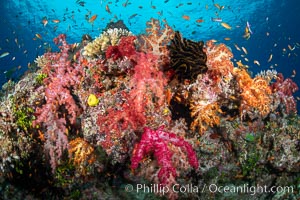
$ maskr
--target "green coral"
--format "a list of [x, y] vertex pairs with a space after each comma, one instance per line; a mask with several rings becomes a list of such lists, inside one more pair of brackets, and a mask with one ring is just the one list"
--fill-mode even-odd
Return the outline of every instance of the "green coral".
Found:
[[13, 108], [13, 112], [16, 122], [17, 126], [23, 130], [27, 132], [29, 128], [33, 127], [32, 126], [32, 122], [34, 119], [34, 115], [33, 117], [34, 110], [32, 108], [28, 107], [20, 107], [16, 105], [15, 104]]
[[48, 76], [46, 75], [48, 74], [41, 73], [37, 74], [36, 78], [35, 79], [35, 80], [38, 84], [42, 84], [44, 79]]

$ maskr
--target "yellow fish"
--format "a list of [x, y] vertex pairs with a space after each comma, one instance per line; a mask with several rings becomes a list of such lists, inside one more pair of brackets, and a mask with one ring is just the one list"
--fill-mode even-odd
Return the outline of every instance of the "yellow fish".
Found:
[[246, 26], [243, 37], [247, 40], [249, 39], [251, 34], [250, 33], [248, 26]]
[[222, 22], [221, 25], [225, 28], [229, 30], [231, 30], [232, 29], [230, 25], [224, 22]]

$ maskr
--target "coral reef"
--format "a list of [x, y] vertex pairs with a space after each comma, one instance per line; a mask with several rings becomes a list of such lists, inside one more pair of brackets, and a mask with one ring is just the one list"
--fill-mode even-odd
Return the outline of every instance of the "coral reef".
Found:
[[[252, 78], [250, 70], [241, 64], [235, 67], [232, 61], [234, 55], [226, 45], [212, 41], [193, 41], [185, 38], [164, 22], [154, 19], [147, 22], [145, 35], [134, 35], [120, 22], [109, 24], [107, 29], [97, 38], [93, 40], [89, 35], [82, 35], [81, 43], [67, 44], [65, 35], [59, 35], [53, 42], [60, 47], [58, 52], [49, 51], [35, 60], [32, 68], [17, 82], [9, 81], [2, 87], [0, 109], [0, 196], [9, 199], [17, 198], [56, 199], [116, 199], [120, 198], [133, 199], [225, 199], [250, 199], [300, 199], [299, 186], [300, 118], [297, 114], [296, 101], [293, 95], [299, 88], [290, 78], [284, 79], [283, 75], [274, 70], [262, 71]], [[211, 193], [206, 187], [212, 184], [224, 187], [250, 187], [263, 186], [267, 188], [289, 186], [294, 192], [285, 191], [268, 193]], [[169, 193], [137, 191], [138, 184], [160, 189], [168, 187]], [[201, 191], [183, 192], [181, 190], [191, 186], [195, 189], [205, 188]], [[132, 186], [133, 192], [128, 191], [128, 184]]]

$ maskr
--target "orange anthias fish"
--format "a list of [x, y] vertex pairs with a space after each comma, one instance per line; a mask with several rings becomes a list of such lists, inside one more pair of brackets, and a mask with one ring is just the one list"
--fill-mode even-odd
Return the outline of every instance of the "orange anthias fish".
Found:
[[89, 19], [89, 23], [92, 23], [96, 20], [97, 16], [98, 15], [94, 15]]
[[48, 23], [48, 21], [46, 17], [44, 17], [42, 21], [42, 22], [44, 26], [45, 27]]
[[42, 36], [38, 33], [35, 34], [35, 35], [38, 39], [42, 39]]
[[51, 21], [54, 23], [59, 23], [60, 21], [61, 20], [55, 19]]
[[186, 15], [183, 15], [182, 18], [186, 20], [190, 20], [190, 16]]
[[105, 8], [108, 13], [111, 14], [111, 13], [110, 9], [108, 5], [107, 4]]
[[197, 19], [196, 21], [197, 23], [201, 23], [205, 21], [202, 19]]

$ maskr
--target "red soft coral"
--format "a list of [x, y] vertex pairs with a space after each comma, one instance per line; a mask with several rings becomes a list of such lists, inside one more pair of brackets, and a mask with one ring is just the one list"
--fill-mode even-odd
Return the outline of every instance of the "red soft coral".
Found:
[[138, 112], [142, 111], [144, 110], [143, 106], [148, 104], [150, 99], [154, 96], [148, 96], [154, 94], [157, 99], [157, 105], [160, 106], [165, 102], [164, 93], [164, 88], [166, 85], [168, 80], [167, 79], [157, 65], [157, 56], [150, 53], [147, 54], [143, 53], [137, 53], [137, 64], [134, 69], [134, 74], [130, 82], [130, 86], [134, 89], [130, 93], [131, 98], [134, 105]]
[[[97, 124], [99, 125], [101, 134], [105, 134], [105, 139], [101, 145], [109, 154], [115, 141], [123, 136], [124, 131], [130, 129], [134, 131], [143, 128], [147, 121], [147, 112], [150, 110], [154, 112], [167, 102], [164, 93], [164, 88], [167, 84], [167, 80], [162, 71], [159, 70], [156, 65], [157, 57], [151, 54], [137, 53], [136, 55], [137, 63], [134, 69], [134, 73], [130, 82], [129, 85], [131, 89], [129, 92], [121, 91], [123, 101], [121, 105], [115, 105], [114, 108], [107, 109], [107, 114], [98, 116]], [[119, 106], [119, 110], [115, 108]]]
[[135, 36], [125, 36], [120, 39], [120, 42], [118, 46], [109, 46], [107, 49], [106, 54], [106, 58], [112, 58], [114, 61], [120, 58], [126, 57], [130, 58], [137, 53], [134, 45], [134, 40], [135, 42], [136, 38]]

